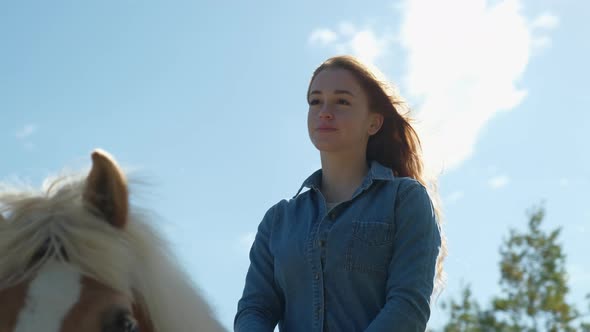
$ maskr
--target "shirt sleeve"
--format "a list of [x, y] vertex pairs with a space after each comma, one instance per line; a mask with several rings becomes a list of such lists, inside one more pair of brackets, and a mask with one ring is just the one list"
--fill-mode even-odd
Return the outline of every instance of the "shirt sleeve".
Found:
[[255, 239], [250, 251], [250, 265], [247, 274], [243, 294], [238, 303], [238, 309], [234, 321], [234, 332], [241, 332], [246, 331], [251, 332], [272, 332], [280, 319], [283, 311], [283, 302], [281, 294], [274, 281], [274, 257], [270, 250], [270, 239], [272, 231], [272, 227], [276, 206], [268, 210], [259, 226]]
[[441, 237], [432, 203], [425, 188], [416, 181], [411, 186], [405, 190], [395, 211], [395, 232], [393, 246], [393, 255], [388, 270], [386, 303], [379, 313], [366, 330], [366, 332], [378, 332], [391, 331], [402, 332], [425, 331], [427, 322], [430, 316], [430, 300], [433, 290], [436, 262], [441, 242]]

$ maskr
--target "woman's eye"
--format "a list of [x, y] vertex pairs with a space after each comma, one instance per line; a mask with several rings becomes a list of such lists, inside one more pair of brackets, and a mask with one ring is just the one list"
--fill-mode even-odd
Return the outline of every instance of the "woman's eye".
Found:
[[345, 105], [350, 105], [350, 101], [349, 103], [346, 99], [338, 99], [338, 104]]
[[309, 105], [315, 105], [319, 104], [319, 99], [313, 99], [309, 101]]

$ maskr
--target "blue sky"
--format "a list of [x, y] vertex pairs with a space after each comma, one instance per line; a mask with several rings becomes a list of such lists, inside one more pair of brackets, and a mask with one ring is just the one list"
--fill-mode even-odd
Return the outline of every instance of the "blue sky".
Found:
[[[430, 169], [439, 174], [450, 252], [447, 262], [448, 286], [441, 299], [457, 294], [461, 284], [470, 283], [477, 298], [484, 302], [498, 291], [498, 248], [510, 227], [525, 228], [527, 209], [544, 201], [547, 209], [546, 227], [564, 227], [561, 240], [567, 255], [572, 301], [584, 308], [583, 295], [590, 292], [590, 266], [587, 261], [590, 214], [587, 189], [590, 184], [590, 124], [588, 87], [590, 46], [583, 38], [590, 27], [586, 15], [590, 6], [583, 1], [451, 0], [441, 5], [428, 0], [374, 1], [369, 6], [347, 1], [280, 3], [276, 2], [152, 1], [50, 2], [32, 1], [0, 2], [0, 147], [4, 157], [0, 165], [1, 180], [23, 179], [39, 186], [43, 178], [67, 168], [74, 170], [89, 167], [89, 153], [96, 147], [104, 148], [149, 185], [135, 187], [133, 202], [154, 209], [182, 262], [205, 293], [225, 325], [230, 328], [248, 265], [248, 249], [259, 221], [268, 207], [283, 198], [291, 197], [308, 174], [319, 167], [318, 154], [307, 138], [305, 93], [312, 70], [327, 57], [349, 52], [377, 65], [397, 86], [413, 107]], [[434, 306], [430, 326], [439, 328], [445, 320], [443, 310]]]

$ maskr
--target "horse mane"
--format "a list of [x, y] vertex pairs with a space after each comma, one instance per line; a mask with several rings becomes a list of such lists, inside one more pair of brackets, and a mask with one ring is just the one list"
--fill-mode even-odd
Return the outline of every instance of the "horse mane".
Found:
[[82, 274], [92, 278], [132, 298], [147, 313], [156, 332], [179, 331], [192, 331], [197, 327], [205, 331], [222, 331], [221, 325], [217, 322], [211, 309], [194, 284], [172, 255], [168, 245], [154, 226], [148, 211], [135, 207], [131, 208], [126, 226], [122, 229], [113, 227], [103, 220], [101, 215], [86, 204], [82, 198], [86, 183], [85, 177], [78, 175], [62, 175], [45, 182], [41, 190], [26, 188], [16, 188], [0, 183], [0, 261], [0, 289], [16, 284], [32, 276], [43, 263], [50, 259], [60, 260], [79, 270]]

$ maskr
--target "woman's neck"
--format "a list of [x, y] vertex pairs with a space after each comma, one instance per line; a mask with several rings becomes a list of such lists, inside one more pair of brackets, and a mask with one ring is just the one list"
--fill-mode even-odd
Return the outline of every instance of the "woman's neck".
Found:
[[350, 156], [339, 154], [321, 153], [322, 175], [321, 191], [327, 202], [335, 203], [345, 201], [351, 199], [353, 194], [361, 184], [369, 169], [364, 153], [362, 156]]

